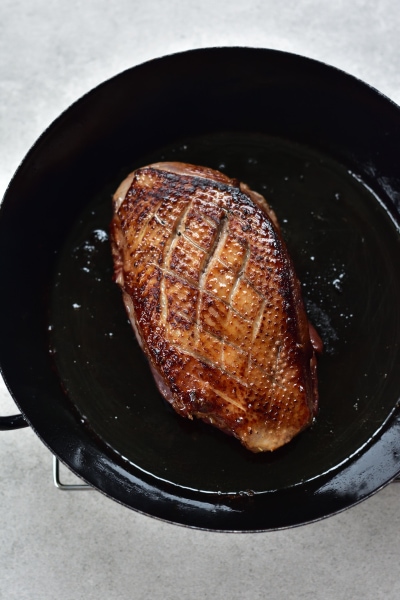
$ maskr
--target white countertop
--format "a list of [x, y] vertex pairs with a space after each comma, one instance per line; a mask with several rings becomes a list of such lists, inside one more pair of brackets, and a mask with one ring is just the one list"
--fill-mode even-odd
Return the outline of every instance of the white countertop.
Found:
[[[361, 504], [321, 522], [289, 530], [252, 534], [226, 534], [197, 531], [160, 522], [122, 507], [95, 491], [68, 493], [56, 489], [52, 482], [52, 456], [29, 428], [13, 432], [0, 432], [0, 598], [6, 600], [131, 599], [273, 599], [372, 600], [400, 598], [400, 484], [392, 484]], [[266, 47], [294, 52], [332, 64], [362, 79], [400, 104], [400, 4], [391, 0], [284, 0], [212, 1], [196, 2], [120, 0], [1, 0], [0, 9], [0, 196], [23, 157], [45, 127], [76, 99], [102, 81], [131, 66], [159, 56], [196, 47], [231, 45]], [[3, 415], [16, 411], [4, 384], [0, 381], [0, 410]], [[70, 482], [74, 476], [63, 471], [63, 478]]]

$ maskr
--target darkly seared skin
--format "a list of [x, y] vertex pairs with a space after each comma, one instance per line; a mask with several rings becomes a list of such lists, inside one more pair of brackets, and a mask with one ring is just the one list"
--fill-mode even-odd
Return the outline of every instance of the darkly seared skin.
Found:
[[157, 384], [161, 392], [179, 414], [189, 418], [197, 417], [235, 436], [252, 452], [274, 450], [286, 443], [311, 423], [316, 413], [318, 400], [315, 351], [321, 350], [321, 341], [307, 319], [298, 282], [275, 216], [263, 197], [239, 182], [211, 169], [178, 163], [159, 163], [136, 170], [124, 180], [114, 195], [114, 217], [110, 228], [116, 280], [122, 289], [125, 306], [138, 339], [149, 361]]

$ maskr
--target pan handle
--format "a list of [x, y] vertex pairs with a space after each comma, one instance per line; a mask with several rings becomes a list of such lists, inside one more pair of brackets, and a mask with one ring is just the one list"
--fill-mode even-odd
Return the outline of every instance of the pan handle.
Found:
[[11, 430], [26, 427], [29, 425], [25, 419], [22, 414], [18, 414], [9, 416], [0, 417], [0, 430]]

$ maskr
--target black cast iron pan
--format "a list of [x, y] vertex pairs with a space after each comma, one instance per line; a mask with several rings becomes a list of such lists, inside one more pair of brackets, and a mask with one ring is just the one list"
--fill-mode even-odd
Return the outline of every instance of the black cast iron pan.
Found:
[[[126, 71], [96, 88], [61, 115], [38, 140], [19, 168], [6, 193], [0, 212], [0, 363], [4, 379], [23, 416], [13, 421], [28, 423], [56, 456], [86, 482], [128, 507], [171, 522], [212, 530], [233, 531], [269, 530], [307, 523], [343, 510], [376, 492], [400, 472], [400, 309], [399, 225], [400, 195], [400, 109], [361, 81], [333, 68], [299, 56], [268, 50], [241, 48], [199, 49], [162, 58]], [[319, 362], [320, 410], [316, 423], [285, 447], [273, 454], [253, 455], [229, 437], [205, 425], [180, 419], [161, 399], [126, 318], [119, 291], [113, 281], [108, 235], [112, 192], [129, 170], [156, 160], [180, 160], [214, 167], [242, 180], [265, 195], [277, 213], [299, 274], [309, 315], [322, 336], [326, 349]]]

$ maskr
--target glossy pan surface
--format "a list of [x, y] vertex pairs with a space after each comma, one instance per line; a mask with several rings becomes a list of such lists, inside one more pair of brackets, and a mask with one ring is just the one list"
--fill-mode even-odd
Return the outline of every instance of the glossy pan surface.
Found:
[[[270, 530], [306, 523], [343, 510], [377, 491], [400, 471], [400, 310], [400, 242], [399, 223], [400, 173], [397, 161], [400, 149], [400, 110], [375, 90], [336, 69], [302, 57], [274, 51], [239, 48], [202, 49], [165, 57], [128, 70], [88, 93], [51, 125], [28, 154], [8, 188], [0, 213], [0, 276], [4, 287], [0, 300], [0, 361], [2, 374], [18, 406], [43, 442], [80, 477], [125, 506], [174, 523], [215, 530], [232, 531]], [[320, 410], [316, 423], [281, 450], [271, 454], [252, 455], [236, 441], [202, 423], [183, 421], [161, 398], [127, 320], [118, 287], [113, 283], [108, 231], [111, 214], [111, 195], [121, 180], [132, 169], [157, 160], [179, 160], [210, 166], [240, 179], [265, 195], [277, 214], [299, 275], [308, 312], [324, 341], [325, 351], [319, 362]]]

